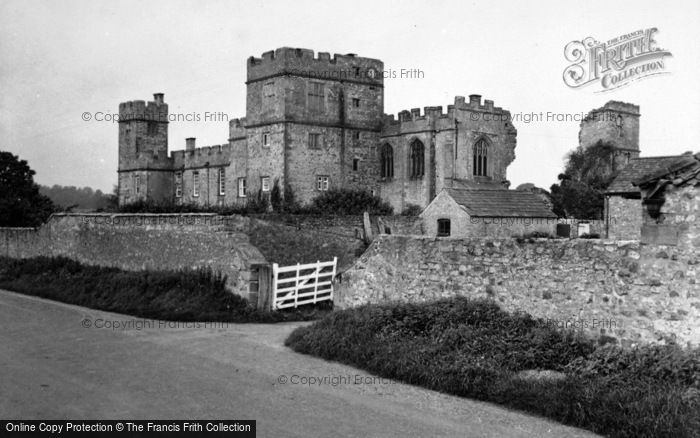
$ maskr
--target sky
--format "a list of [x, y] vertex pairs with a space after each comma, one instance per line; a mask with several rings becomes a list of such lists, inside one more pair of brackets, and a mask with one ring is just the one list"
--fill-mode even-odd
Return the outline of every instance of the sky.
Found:
[[[393, 115], [404, 109], [452, 104], [455, 96], [479, 94], [514, 114], [581, 114], [615, 99], [641, 106], [640, 148], [643, 156], [668, 155], [700, 150], [700, 94], [699, 1], [664, 3], [657, 0], [564, 2], [560, 1], [354, 1], [350, 2], [306, 1], [74, 1], [3, 0], [0, 4], [0, 150], [8, 150], [26, 160], [36, 172], [35, 180], [40, 184], [86, 186], [110, 192], [117, 179], [117, 124], [103, 120], [117, 112], [120, 101], [151, 100], [153, 93], [163, 92], [171, 113], [189, 114], [222, 113], [229, 118], [244, 117], [246, 58], [280, 47], [297, 47], [332, 53], [351, 53], [383, 60], [386, 70], [419, 69], [424, 74], [416, 79], [389, 78], [385, 80], [385, 112]], [[652, 76], [604, 93], [598, 85], [570, 89], [563, 81], [563, 70], [571, 64], [563, 55], [566, 44], [589, 37], [603, 42], [641, 29], [656, 28], [655, 43], [673, 55], [664, 59], [664, 74]], [[562, 170], [567, 152], [578, 146], [579, 121], [548, 120], [514, 121], [518, 130], [516, 156], [506, 175], [514, 187], [526, 181], [548, 189]], [[169, 126], [169, 150], [184, 149], [185, 137], [196, 137], [198, 146], [227, 143], [228, 125], [226, 121], [172, 122]], [[92, 120], [82, 120], [87, 111]]]

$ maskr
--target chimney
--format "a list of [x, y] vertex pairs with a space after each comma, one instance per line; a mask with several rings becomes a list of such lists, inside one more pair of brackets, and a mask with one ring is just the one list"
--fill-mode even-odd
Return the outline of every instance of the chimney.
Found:
[[481, 103], [481, 95], [475, 94], [470, 94], [469, 97], [470, 105], [474, 105], [479, 106]]
[[154, 96], [154, 100], [157, 105], [160, 105], [164, 103], [164, 94], [162, 93], [156, 93], [152, 96]]
[[186, 151], [194, 151], [196, 138], [192, 137], [188, 138], [186, 138]]

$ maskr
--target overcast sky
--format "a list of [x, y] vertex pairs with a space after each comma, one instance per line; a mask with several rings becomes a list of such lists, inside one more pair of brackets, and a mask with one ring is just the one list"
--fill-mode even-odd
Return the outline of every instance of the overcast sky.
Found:
[[[497, 1], [348, 1], [340, 3], [325, 1], [49, 1], [3, 0], [0, 4], [0, 117], [1, 149], [10, 151], [29, 161], [39, 183], [84, 186], [109, 191], [116, 182], [117, 158], [117, 124], [81, 120], [83, 112], [117, 112], [119, 101], [152, 99], [153, 92], [163, 92], [172, 113], [223, 112], [231, 118], [245, 116], [246, 58], [283, 46], [298, 47], [333, 53], [351, 53], [383, 60], [387, 69], [415, 68], [424, 71], [424, 78], [385, 80], [385, 112], [392, 114], [409, 108], [452, 104], [455, 95], [479, 94], [514, 113], [584, 113], [614, 99], [641, 105], [641, 155], [666, 155], [700, 150], [700, 75], [699, 27], [700, 2], [622, 1], [549, 2]], [[569, 63], [564, 56], [565, 44], [591, 36], [601, 42], [641, 29], [658, 27], [654, 40], [674, 56], [664, 59], [667, 74], [653, 76], [608, 93], [595, 93], [600, 87], [570, 89], [561, 78]], [[578, 122], [545, 121], [526, 123], [515, 121], [518, 134], [515, 161], [507, 172], [513, 187], [528, 181], [548, 189], [562, 169], [565, 154], [577, 145]], [[170, 123], [170, 150], [184, 149], [184, 137], [195, 136], [200, 146], [227, 142], [227, 122]]]

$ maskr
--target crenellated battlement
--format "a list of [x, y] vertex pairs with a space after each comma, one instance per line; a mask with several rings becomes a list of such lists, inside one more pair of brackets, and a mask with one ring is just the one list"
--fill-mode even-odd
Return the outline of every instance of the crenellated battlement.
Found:
[[445, 113], [442, 106], [425, 106], [421, 112], [421, 108], [413, 108], [410, 110], [404, 110], [399, 112], [396, 116], [392, 114], [384, 114], [383, 119], [384, 125], [389, 124], [397, 125], [406, 122], [411, 122], [424, 121], [429, 119], [446, 118], [454, 118], [454, 106], [449, 104]]
[[593, 110], [589, 111], [587, 118], [594, 118], [595, 114], [602, 113], [609, 111], [623, 113], [635, 116], [640, 116], [640, 106], [634, 104], [618, 101], [608, 101], [604, 106]]
[[481, 98], [483, 96], [476, 94], [471, 94], [468, 101], [462, 96], [455, 96], [455, 105], [458, 109], [469, 110], [475, 110], [488, 112], [496, 114], [505, 114], [510, 112], [504, 110], [500, 107], [496, 107], [493, 100], [484, 100], [482, 105]]
[[119, 104], [119, 122], [138, 121], [146, 121], [168, 123], [168, 106], [163, 99], [163, 93], [154, 93], [154, 100], [147, 103], [142, 100], [127, 101]]
[[284, 47], [263, 53], [260, 58], [249, 56], [247, 64], [247, 78], [248, 82], [254, 81], [273, 76], [282, 75], [294, 75], [328, 80], [351, 81], [379, 85], [383, 84], [383, 62], [377, 59], [359, 57], [354, 54], [336, 54], [331, 57], [329, 52], [319, 52], [316, 56], [313, 50], [307, 49]]
[[509, 114], [509, 111], [503, 109], [495, 106], [493, 100], [484, 100], [483, 105], [481, 102], [481, 96], [477, 95], [470, 95], [470, 100], [468, 101], [462, 96], [456, 96], [454, 105], [447, 105], [447, 112], [443, 112], [443, 106], [428, 106], [424, 107], [422, 113], [420, 108], [413, 108], [409, 110], [400, 111], [396, 116], [385, 114], [383, 120], [384, 124], [399, 124], [403, 122], [413, 122], [423, 120], [427, 118], [455, 118], [455, 108], [461, 110], [476, 110], [498, 114]]
[[246, 117], [237, 118], [229, 120], [229, 141], [246, 138]]
[[231, 146], [227, 143], [224, 144], [199, 147], [192, 150], [181, 150], [171, 151], [171, 157], [174, 157], [178, 155], [183, 156], [186, 154], [189, 156], [209, 156], [219, 154], [228, 154], [231, 150]]

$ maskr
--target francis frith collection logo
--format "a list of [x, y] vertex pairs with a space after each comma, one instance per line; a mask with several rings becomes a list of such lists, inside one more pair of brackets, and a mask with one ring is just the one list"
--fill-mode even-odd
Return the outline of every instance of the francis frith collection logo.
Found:
[[566, 85], [572, 88], [578, 88], [590, 85], [599, 84], [600, 88], [597, 92], [610, 91], [629, 84], [634, 81], [654, 75], [667, 73], [664, 57], [673, 55], [668, 51], [660, 48], [654, 38], [658, 28], [648, 28], [621, 35], [617, 37], [604, 42], [600, 42], [591, 37], [578, 41], [572, 41], [565, 46], [565, 57], [571, 64], [564, 70], [563, 79]]

